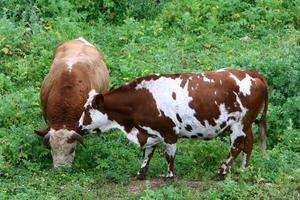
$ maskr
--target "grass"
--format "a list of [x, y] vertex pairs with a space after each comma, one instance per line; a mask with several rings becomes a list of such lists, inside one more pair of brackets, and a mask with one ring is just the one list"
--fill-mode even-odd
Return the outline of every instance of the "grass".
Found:
[[[300, 1], [258, 1], [254, 4], [249, 1], [200, 1], [165, 1], [147, 18], [147, 13], [156, 8], [151, 2], [141, 9], [130, 4], [112, 4], [116, 1], [108, 0], [100, 13], [92, 12], [95, 1], [87, 2], [87, 7], [76, 1], [64, 1], [46, 6], [43, 0], [21, 5], [18, 1], [6, 2], [0, 7], [4, 14], [0, 21], [0, 192], [0, 199], [196, 199], [300, 199], [300, 193], [300, 63], [300, 39], [298, 10]], [[179, 140], [176, 158], [176, 172], [177, 178], [173, 181], [165, 181], [159, 176], [166, 173], [167, 167], [162, 147], [158, 148], [151, 162], [147, 181], [131, 181], [130, 177], [136, 173], [142, 161], [142, 152], [118, 131], [114, 130], [104, 134], [92, 134], [85, 137], [86, 148], [79, 146], [76, 151], [76, 157], [72, 168], [53, 169], [50, 151], [42, 146], [42, 139], [33, 133], [34, 128], [45, 126], [41, 113], [39, 102], [39, 92], [42, 81], [50, 66], [53, 51], [58, 42], [83, 36], [102, 51], [110, 71], [110, 86], [115, 87], [136, 77], [153, 73], [169, 73], [212, 70], [224, 67], [246, 68], [257, 69], [268, 78], [270, 98], [268, 116], [268, 140], [267, 157], [262, 156], [258, 149], [258, 134], [255, 128], [255, 144], [250, 167], [243, 170], [239, 168], [241, 157], [236, 160], [226, 181], [216, 182], [210, 180], [228, 153], [228, 138], [208, 141]], [[239, 39], [249, 34], [251, 41], [245, 43]]]

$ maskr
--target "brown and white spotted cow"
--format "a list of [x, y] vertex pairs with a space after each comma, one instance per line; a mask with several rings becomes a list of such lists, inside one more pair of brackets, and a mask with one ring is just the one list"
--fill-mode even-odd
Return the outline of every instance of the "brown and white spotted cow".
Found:
[[106, 131], [112, 128], [117, 128], [123, 131], [129, 140], [144, 148], [144, 161], [135, 179], [141, 179], [145, 178], [149, 163], [157, 143], [165, 143], [165, 154], [168, 165], [167, 177], [174, 177], [174, 163], [177, 138], [183, 138], [209, 139], [219, 135], [226, 129], [232, 130], [230, 137], [231, 143], [230, 152], [228, 158], [222, 165], [214, 178], [218, 180], [224, 179], [234, 159], [243, 151], [243, 158], [242, 167], [247, 167], [253, 146], [252, 124], [263, 108], [262, 117], [260, 121], [260, 148], [264, 152], [266, 139], [266, 117], [268, 101], [268, 87], [265, 78], [257, 72], [253, 70], [222, 69], [215, 72], [175, 74], [153, 75], [142, 77], [109, 92], [104, 96], [95, 92], [91, 92], [80, 120], [80, 128], [88, 130], [98, 129]]
[[49, 73], [45, 78], [41, 89], [40, 96], [41, 104], [44, 118], [48, 126], [47, 128], [36, 130], [36, 133], [44, 137], [44, 143], [50, 145], [52, 154], [54, 167], [66, 165], [71, 165], [75, 155], [76, 141], [83, 142], [83, 138], [78, 132], [78, 121], [81, 115], [85, 103], [88, 96], [89, 91], [93, 90], [99, 93], [105, 93], [108, 89], [108, 80], [109, 78], [108, 71], [101, 54], [96, 47], [89, 43], [82, 37], [77, 39], [66, 41], [59, 45], [55, 51], [52, 65]]

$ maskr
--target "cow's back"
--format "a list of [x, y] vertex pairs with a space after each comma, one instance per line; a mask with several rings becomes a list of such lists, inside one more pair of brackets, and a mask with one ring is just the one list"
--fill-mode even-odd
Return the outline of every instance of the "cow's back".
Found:
[[65, 128], [73, 130], [76, 129], [78, 121], [89, 92], [93, 89], [100, 93], [106, 93], [108, 89], [108, 71], [100, 53], [96, 48], [83, 39], [78, 39], [76, 40], [67, 41], [60, 45], [56, 48], [51, 68], [49, 73], [45, 78], [42, 87], [40, 95], [44, 118], [49, 127], [56, 129]]
[[165, 132], [187, 136], [200, 135], [204, 138], [213, 137], [221, 133], [225, 128], [237, 123], [243, 124], [249, 126], [255, 119], [264, 104], [264, 100], [267, 93], [267, 85], [257, 72], [253, 71], [246, 71], [231, 69], [227, 69], [216, 72], [152, 75], [139, 78], [132, 82], [110, 92], [105, 98], [109, 98], [109, 106], [113, 110], [118, 104], [122, 104], [121, 108], [128, 107], [132, 107], [131, 109], [127, 109], [134, 118], [133, 121], [137, 121], [143, 126], [152, 128], [154, 130], [164, 130], [161, 134]]

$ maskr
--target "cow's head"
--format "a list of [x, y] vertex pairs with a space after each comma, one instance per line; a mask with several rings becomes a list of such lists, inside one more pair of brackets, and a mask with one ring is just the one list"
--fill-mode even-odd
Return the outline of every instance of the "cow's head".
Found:
[[104, 96], [101, 94], [96, 93], [92, 91], [89, 93], [89, 97], [84, 107], [84, 110], [80, 118], [79, 122], [79, 126], [81, 130], [89, 130], [87, 131], [96, 130], [106, 131], [106, 126], [109, 124], [110, 120], [108, 120], [108, 117], [106, 113], [105, 115], [104, 108]]
[[72, 163], [74, 159], [75, 154], [75, 150], [77, 142], [79, 142], [83, 145], [83, 137], [76, 132], [72, 130], [62, 129], [57, 130], [51, 129], [38, 129], [40, 130], [35, 130], [36, 133], [44, 138], [43, 141], [45, 146], [50, 147], [51, 147], [51, 152], [53, 160], [54, 167], [67, 166], [71, 166]]

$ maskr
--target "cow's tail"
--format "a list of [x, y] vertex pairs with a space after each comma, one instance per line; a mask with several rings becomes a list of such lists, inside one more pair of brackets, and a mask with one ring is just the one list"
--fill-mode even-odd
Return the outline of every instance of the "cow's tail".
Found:
[[258, 124], [260, 136], [259, 144], [262, 154], [266, 154], [266, 145], [267, 133], [266, 124], [266, 120], [268, 105], [268, 93], [267, 93], [265, 98], [263, 111], [262, 114], [261, 118], [259, 119], [257, 124]]
[[264, 76], [257, 72], [258, 71], [251, 70], [251, 73], [250, 73], [252, 77], [260, 79], [264, 84], [265, 86], [265, 93], [264, 104], [262, 114], [260, 119], [255, 121], [256, 124], [258, 125], [260, 136], [259, 144], [261, 152], [265, 155], [266, 153], [266, 149], [267, 131], [266, 126], [268, 103], [268, 85], [267, 81]]

